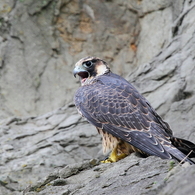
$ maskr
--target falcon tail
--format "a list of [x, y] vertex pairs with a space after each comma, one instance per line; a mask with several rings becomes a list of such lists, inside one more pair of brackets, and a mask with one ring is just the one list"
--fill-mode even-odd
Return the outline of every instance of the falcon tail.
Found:
[[183, 153], [186, 155], [190, 154], [189, 155], [190, 159], [191, 158], [195, 157], [195, 144], [187, 140], [175, 137], [172, 137], [171, 140], [172, 144]]
[[169, 154], [170, 154], [179, 161], [182, 162], [189, 162], [191, 164], [195, 164], [195, 162], [190, 159], [189, 157], [193, 158], [194, 156], [195, 158], [195, 144], [191, 142], [180, 138], [172, 137], [170, 140], [172, 141], [172, 145], [173, 147], [168, 146], [164, 146]]

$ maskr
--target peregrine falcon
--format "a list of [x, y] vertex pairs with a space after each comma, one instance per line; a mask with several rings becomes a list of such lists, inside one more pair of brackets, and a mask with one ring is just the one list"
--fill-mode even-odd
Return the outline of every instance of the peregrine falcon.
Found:
[[188, 157], [195, 157], [195, 144], [186, 140], [174, 137], [172, 131], [169, 126], [155, 111], [147, 100], [137, 91], [135, 87], [126, 80], [120, 76], [112, 73], [107, 63], [102, 59], [95, 57], [87, 57], [78, 61], [76, 64], [73, 72], [74, 76], [78, 75], [80, 78], [81, 86], [77, 91], [74, 98], [74, 101], [79, 113], [88, 120], [88, 122], [95, 126], [102, 137], [103, 152], [105, 153], [110, 152], [110, 156], [103, 162], [115, 162], [134, 152], [138, 152], [146, 156], [152, 155], [157, 156], [163, 159], [171, 159], [173, 158], [183, 162], [189, 162], [191, 165], [195, 163]]

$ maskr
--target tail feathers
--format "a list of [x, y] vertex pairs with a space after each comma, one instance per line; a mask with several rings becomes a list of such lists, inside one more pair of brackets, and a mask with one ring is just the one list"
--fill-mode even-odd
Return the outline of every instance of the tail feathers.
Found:
[[172, 137], [171, 140], [172, 144], [179, 150], [186, 155], [190, 154], [189, 155], [190, 159], [191, 158], [195, 157], [195, 144], [187, 140], [175, 137]]
[[176, 159], [180, 162], [189, 162], [191, 164], [195, 164], [195, 162], [190, 159], [187, 155], [182, 152], [177, 148], [172, 145], [173, 146], [168, 145], [170, 146], [167, 145], [163, 147], [165, 148], [165, 149], [172, 157]]

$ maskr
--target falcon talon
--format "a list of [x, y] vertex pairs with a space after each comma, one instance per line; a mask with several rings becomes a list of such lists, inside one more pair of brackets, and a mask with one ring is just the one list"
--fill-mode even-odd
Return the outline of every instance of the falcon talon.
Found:
[[145, 98], [138, 92], [134, 86], [126, 80], [118, 75], [112, 73], [107, 63], [102, 59], [95, 57], [88, 57], [80, 59], [75, 65], [75, 68], [73, 72], [74, 76], [78, 75], [80, 78], [81, 86], [77, 91], [74, 98], [74, 101], [79, 113], [88, 120], [91, 124], [95, 126], [102, 137], [103, 152], [105, 153], [110, 150], [112, 151], [108, 159], [101, 162], [108, 163], [115, 162], [134, 152], [140, 153], [146, 156], [152, 155], [157, 156], [163, 159], [176, 159], [182, 163], [187, 161], [191, 164], [195, 164], [190, 158], [195, 157], [195, 144], [187, 140], [175, 137], [173, 135], [172, 131], [169, 126], [156, 112]]
[[106, 157], [102, 160], [100, 161], [104, 161], [110, 158], [109, 157], [109, 156]]
[[106, 160], [101, 161], [101, 163], [112, 163], [114, 162], [110, 159], [106, 159]]

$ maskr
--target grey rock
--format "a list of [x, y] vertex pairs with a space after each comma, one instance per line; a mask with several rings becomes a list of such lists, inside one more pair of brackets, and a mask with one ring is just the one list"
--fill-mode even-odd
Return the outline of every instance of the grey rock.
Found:
[[162, 189], [162, 191], [158, 194], [162, 195], [164, 194], [171, 195], [182, 194], [186, 194], [193, 195], [195, 190], [195, 187], [192, 182], [195, 177], [195, 166], [189, 166], [189, 167], [181, 169], [170, 177], [166, 182], [167, 184], [166, 188]]
[[[180, 167], [182, 166], [178, 165], [174, 168], [170, 171], [169, 170], [172, 166], [170, 161], [163, 160], [155, 157], [149, 157], [145, 159], [138, 157], [133, 154], [132, 155], [116, 163], [110, 164], [103, 164], [97, 165], [92, 169], [89, 168], [89, 163], [82, 163], [78, 164], [70, 165], [60, 170], [60, 175], [66, 179], [60, 180], [62, 179], [53, 180], [51, 187], [43, 187], [39, 194], [51, 194], [55, 192], [58, 194], [63, 194], [65, 189], [67, 190], [67, 193], [74, 194], [140, 194], [164, 194], [162, 190], [169, 190], [164, 186], [166, 185], [171, 187], [172, 183], [172, 179], [177, 174], [179, 179], [181, 175], [190, 171], [189, 175], [193, 175], [193, 171], [189, 170], [194, 170], [194, 166]], [[171, 176], [167, 179], [168, 173], [172, 171]], [[54, 185], [56, 181], [61, 185]], [[178, 187], [175, 183], [176, 189]], [[173, 171], [175, 169], [178, 171]]]
[[59, 171], [59, 176], [62, 178], [66, 178], [76, 174], [79, 172], [91, 167], [96, 165], [97, 164], [98, 164], [98, 161], [96, 162], [95, 158], [94, 160], [87, 161], [85, 162], [77, 163], [69, 165], [68, 165], [64, 168]]
[[81, 115], [80, 117], [77, 113], [76, 115], [69, 116], [65, 121], [62, 122], [64, 123], [59, 123], [61, 124], [57, 127], [61, 128], [65, 128], [70, 126], [74, 124], [77, 124], [78, 122], [81, 118]]

